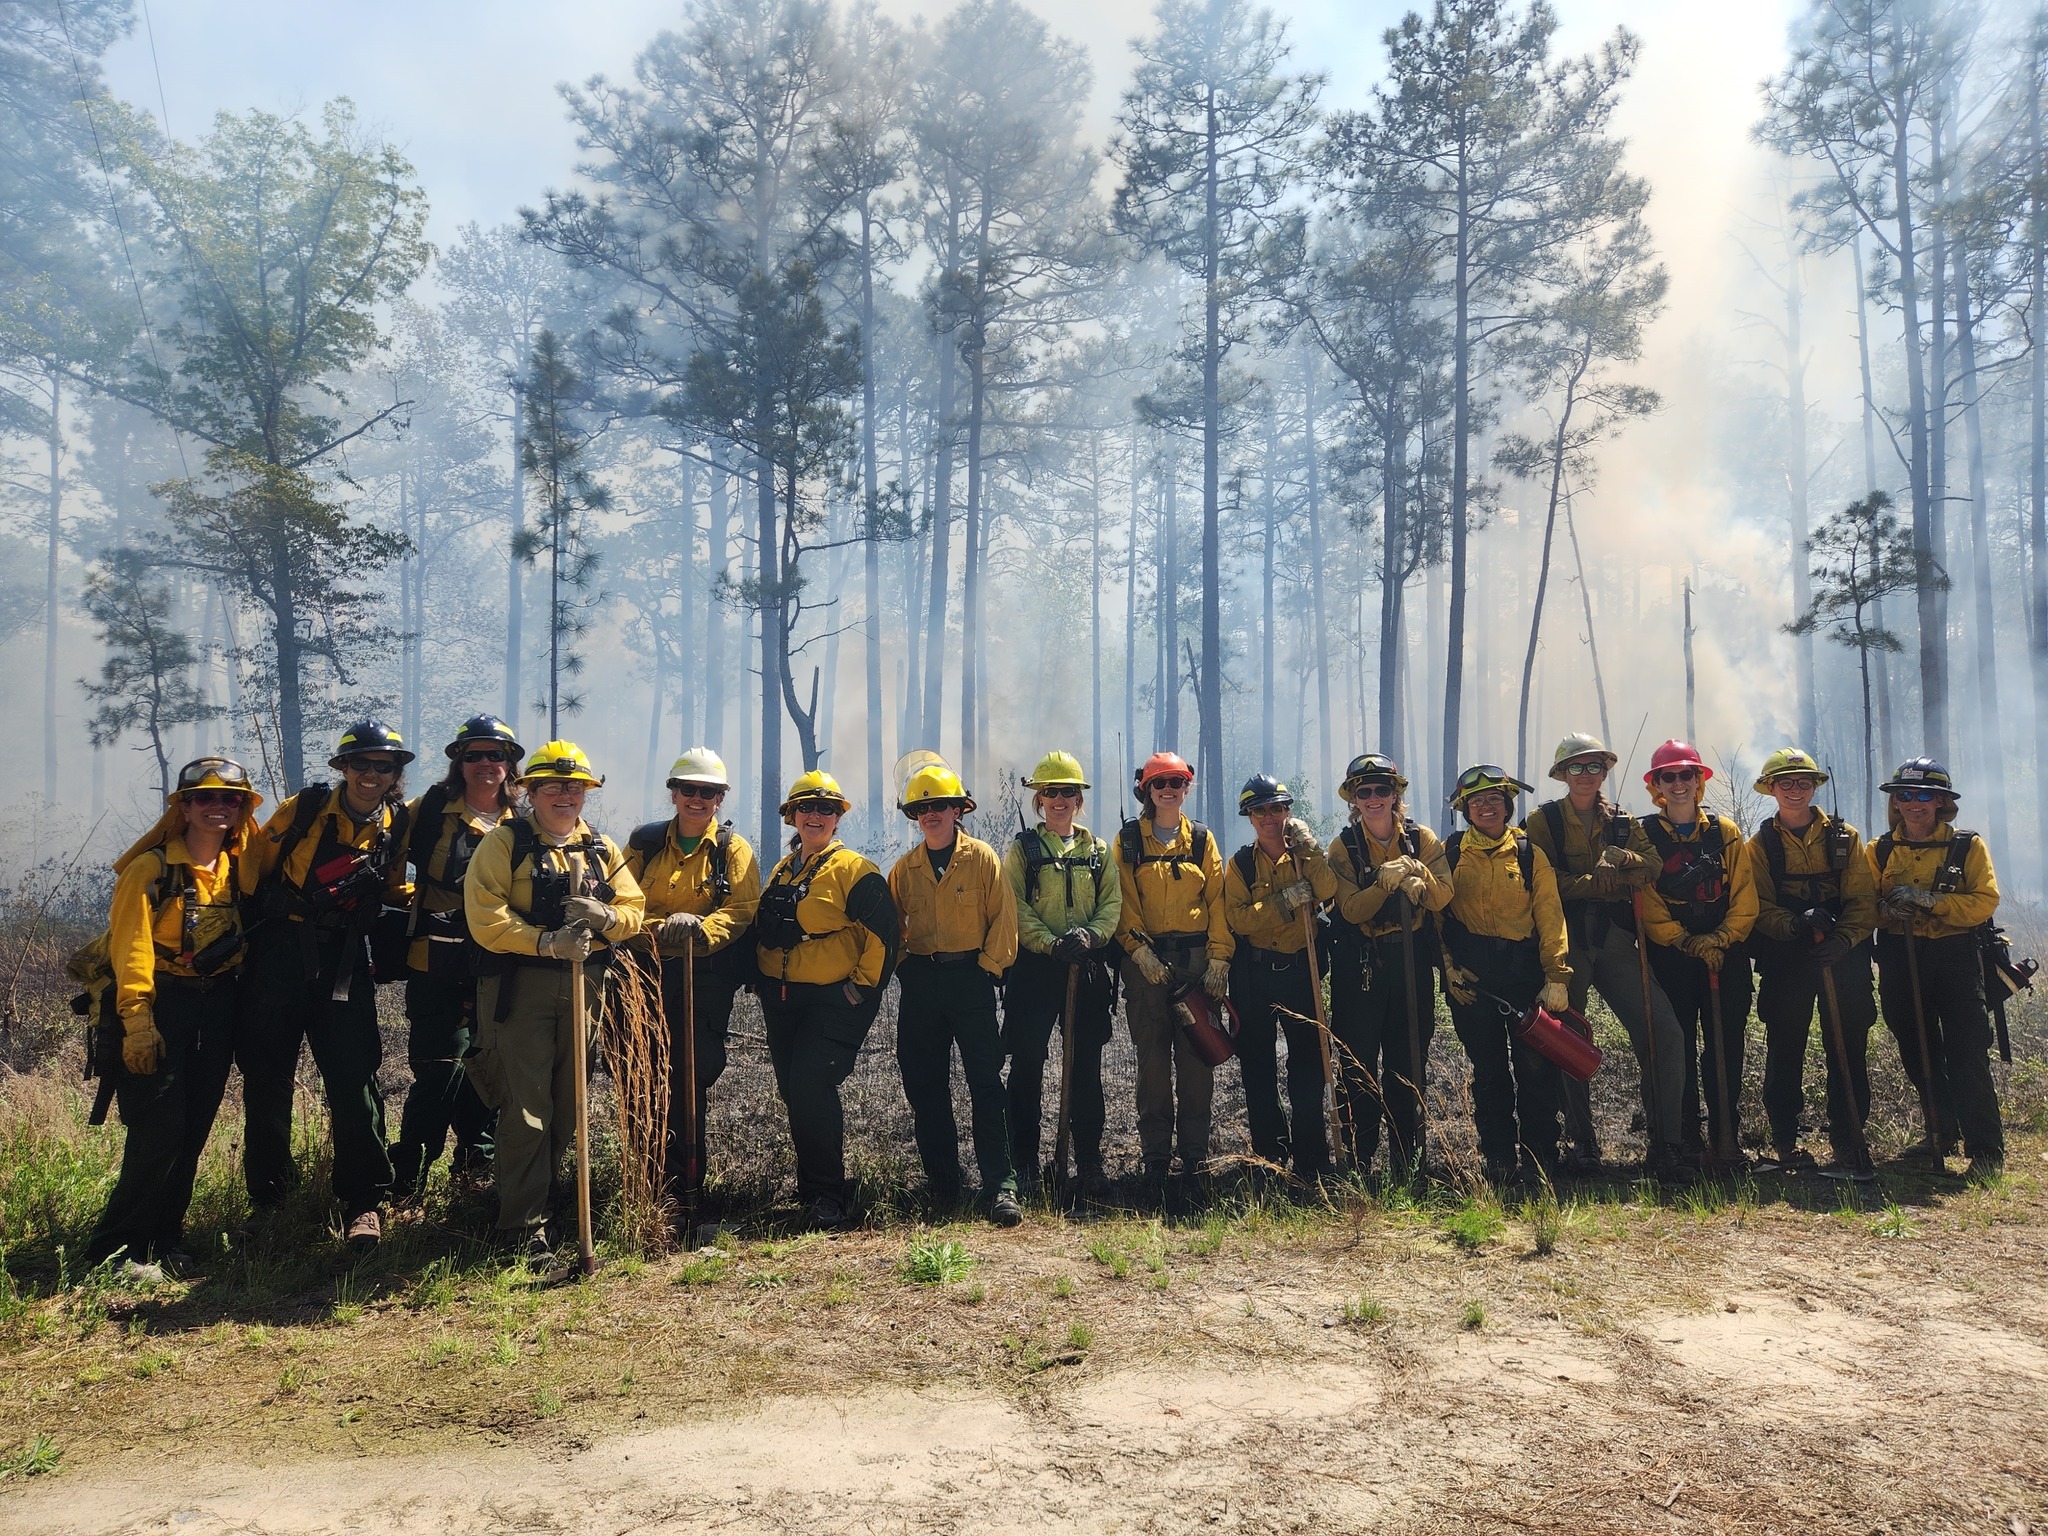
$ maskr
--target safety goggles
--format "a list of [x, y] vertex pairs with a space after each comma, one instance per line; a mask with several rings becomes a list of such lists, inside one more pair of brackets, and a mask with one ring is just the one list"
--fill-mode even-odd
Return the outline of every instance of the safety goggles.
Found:
[[1187, 777], [1175, 775], [1163, 775], [1149, 780], [1145, 787], [1149, 789], [1172, 791], [1184, 791], [1190, 786], [1191, 780]]
[[1562, 766], [1562, 772], [1568, 776], [1578, 777], [1601, 776], [1608, 772], [1608, 765], [1603, 761], [1598, 759], [1568, 762]]
[[1904, 803], [1926, 803], [1935, 802], [1948, 798], [1942, 791], [1929, 789], [1892, 790], [1892, 799]]
[[249, 782], [247, 772], [241, 764], [231, 759], [214, 757], [198, 759], [184, 766], [179, 772], [178, 783], [179, 790], [186, 790], [203, 783], [210, 777], [225, 784], [246, 787]]
[[1656, 781], [1660, 784], [1675, 785], [1698, 781], [1700, 775], [1697, 768], [1684, 768], [1682, 769], [1660, 770], [1656, 775]]
[[1504, 768], [1495, 764], [1480, 764], [1462, 773], [1456, 782], [1456, 789], [1461, 794], [1475, 793], [1482, 789], [1496, 790], [1504, 794], [1508, 793], [1512, 783]]
[[682, 781], [669, 781], [667, 787], [673, 793], [685, 799], [715, 800], [727, 792], [723, 787]]
[[358, 757], [349, 757], [343, 761], [341, 770], [345, 773], [381, 777], [393, 777], [400, 771], [400, 765], [389, 759], [370, 759]]
[[497, 748], [485, 748], [465, 751], [460, 758], [463, 763], [504, 763], [509, 760], [507, 752]]
[[1063, 800], [1072, 799], [1078, 800], [1083, 792], [1078, 786], [1063, 785], [1043, 787], [1038, 792], [1043, 798]]
[[1381, 799], [1394, 797], [1397, 792], [1396, 786], [1383, 782], [1369, 782], [1353, 786], [1352, 799]]
[[200, 807], [239, 807], [247, 798], [244, 792], [233, 790], [205, 789], [184, 792], [183, 799], [189, 804]]

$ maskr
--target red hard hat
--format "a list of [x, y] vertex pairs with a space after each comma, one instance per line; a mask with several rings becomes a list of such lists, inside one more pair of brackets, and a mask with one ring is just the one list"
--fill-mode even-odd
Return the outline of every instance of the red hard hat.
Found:
[[1192, 784], [1194, 776], [1192, 770], [1184, 759], [1177, 754], [1169, 751], [1159, 751], [1152, 754], [1139, 769], [1137, 775], [1137, 786], [1141, 788], [1157, 777], [1167, 774], [1184, 775]]
[[1657, 773], [1668, 768], [1690, 766], [1699, 769], [1702, 785], [1713, 777], [1713, 770], [1704, 763], [1695, 747], [1685, 741], [1673, 739], [1665, 742], [1654, 750], [1649, 761], [1649, 767], [1644, 776], [1645, 786], [1654, 786]]

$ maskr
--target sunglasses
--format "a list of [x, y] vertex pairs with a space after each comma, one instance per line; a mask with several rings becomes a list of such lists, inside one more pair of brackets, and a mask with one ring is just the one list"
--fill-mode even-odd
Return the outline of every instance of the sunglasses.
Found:
[[190, 804], [201, 807], [213, 807], [218, 806], [237, 807], [246, 799], [242, 792], [233, 790], [205, 789], [185, 792], [183, 798]]
[[1925, 789], [1917, 790], [1898, 790], [1891, 792], [1894, 800], [1904, 803], [1927, 803], [1941, 800], [1947, 797], [1940, 791]]
[[343, 771], [347, 773], [384, 777], [394, 776], [400, 771], [397, 763], [390, 760], [368, 760], [351, 758], [344, 761]]
[[580, 781], [554, 780], [556, 781], [535, 783], [529, 786], [530, 793], [553, 795], [581, 794], [588, 786]]
[[687, 799], [715, 800], [727, 792], [721, 787], [672, 780], [667, 787], [675, 794]]
[[503, 763], [509, 760], [504, 750], [492, 748], [466, 751], [460, 760], [465, 763]]
[[837, 801], [818, 800], [797, 802], [791, 808], [792, 814], [801, 816], [806, 815], [837, 817], [843, 814], [842, 808]]
[[1476, 792], [1468, 796], [1465, 803], [1468, 808], [1497, 805], [1506, 806], [1509, 798], [1505, 791], [1497, 789], [1489, 789]]
[[1566, 763], [1562, 771], [1569, 776], [1582, 777], [1604, 775], [1609, 769], [1603, 761], [1587, 761]]
[[1278, 816], [1283, 817], [1287, 815], [1292, 807], [1288, 804], [1283, 803], [1260, 806], [1252, 808], [1249, 813], [1252, 818], [1269, 818]]
[[1367, 783], [1353, 788], [1353, 799], [1373, 799], [1392, 798], [1396, 793], [1395, 786], [1383, 783]]
[[1817, 782], [1813, 777], [1806, 775], [1780, 775], [1771, 781], [1772, 787], [1796, 790], [1812, 790], [1818, 787]]
[[1057, 799], [1061, 800], [1081, 798], [1082, 792], [1080, 788], [1075, 786], [1055, 786], [1043, 788], [1037, 792], [1046, 799]]
[[1659, 784], [1681, 784], [1695, 781], [1700, 777], [1697, 769], [1680, 769], [1659, 771], [1656, 777]]
[[1191, 785], [1191, 779], [1179, 776], [1161, 776], [1148, 781], [1146, 788], [1173, 791], [1185, 790]]
[[178, 784], [183, 789], [199, 784], [209, 777], [214, 777], [228, 784], [246, 786], [249, 782], [247, 773], [243, 766], [234, 760], [225, 758], [201, 758], [180, 769]]

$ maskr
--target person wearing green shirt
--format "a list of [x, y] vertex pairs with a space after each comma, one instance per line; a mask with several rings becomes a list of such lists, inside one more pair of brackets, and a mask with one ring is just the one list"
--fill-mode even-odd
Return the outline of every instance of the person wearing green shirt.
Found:
[[[1007, 1086], [1012, 1159], [1026, 1197], [1038, 1191], [1044, 1073], [1055, 1024], [1073, 1029], [1073, 1070], [1069, 1090], [1069, 1116], [1082, 1195], [1100, 1199], [1110, 1193], [1102, 1158], [1105, 1105], [1101, 1070], [1117, 996], [1111, 942], [1121, 913], [1122, 895], [1111, 846], [1076, 822], [1089, 786], [1077, 757], [1061, 750], [1047, 754], [1024, 784], [1033, 791], [1037, 825], [1020, 835], [1004, 856], [1004, 870], [1017, 902], [1019, 949], [1006, 986], [1002, 1042], [1008, 1065]], [[1077, 971], [1073, 1020], [1064, 1020], [1069, 972]]]

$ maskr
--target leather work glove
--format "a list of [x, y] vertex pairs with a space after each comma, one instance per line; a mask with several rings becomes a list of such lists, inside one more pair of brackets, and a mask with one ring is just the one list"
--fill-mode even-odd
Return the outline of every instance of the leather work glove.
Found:
[[1305, 820], [1298, 817], [1289, 817], [1284, 826], [1283, 834], [1286, 847], [1296, 853], [1318, 850], [1320, 846], [1312, 829]]
[[1424, 874], [1416, 873], [1405, 878], [1401, 884], [1401, 893], [1415, 909], [1420, 910], [1428, 893], [1428, 884]]
[[1612, 871], [1623, 889], [1631, 891], [1648, 886], [1655, 877], [1656, 867], [1651, 859], [1637, 851], [1625, 848], [1609, 847], [1603, 851], [1600, 861], [1601, 867]]
[[1212, 998], [1221, 999], [1226, 995], [1228, 989], [1229, 973], [1229, 961], [1211, 958], [1208, 962], [1202, 981], [1203, 990]]
[[1934, 911], [1936, 900], [1934, 893], [1914, 886], [1901, 884], [1891, 888], [1884, 898], [1884, 904], [1888, 912], [1899, 918], [1909, 918], [1921, 912], [1930, 913]]
[[571, 896], [564, 901], [565, 926], [583, 928], [593, 933], [602, 933], [616, 922], [617, 914], [612, 907], [591, 897]]
[[1570, 1007], [1568, 983], [1551, 981], [1543, 986], [1539, 994], [1538, 1000], [1544, 1010], [1556, 1014]]
[[575, 927], [542, 932], [537, 944], [539, 956], [566, 961], [581, 961], [587, 959], [594, 946], [592, 934], [586, 929]]
[[1132, 955], [1132, 961], [1145, 983], [1154, 986], [1164, 986], [1170, 977], [1168, 969], [1148, 945], [1141, 945]]
[[1824, 908], [1814, 907], [1800, 913], [1800, 919], [1816, 944], [1832, 936], [1838, 920], [1835, 915]]
[[145, 1008], [122, 1018], [124, 1034], [122, 1050], [123, 1065], [130, 1074], [141, 1076], [155, 1075], [165, 1044], [154, 1023], [152, 1010]]
[[1417, 859], [1404, 855], [1398, 855], [1390, 858], [1377, 867], [1375, 879], [1380, 889], [1387, 892], [1394, 892], [1405, 880], [1424, 874], [1424, 867]]
[[1724, 948], [1712, 935], [1689, 935], [1679, 943], [1682, 952], [1702, 962], [1710, 972], [1718, 972], [1722, 967]]
[[1314, 904], [1316, 899], [1312, 884], [1306, 880], [1299, 880], [1283, 888], [1280, 893], [1283, 902], [1290, 916], [1298, 914], [1303, 908]]
[[1093, 936], [1087, 928], [1077, 928], [1068, 931], [1055, 941], [1051, 953], [1053, 960], [1068, 965], [1078, 963], [1088, 955], [1093, 943]]
[[702, 928], [702, 918], [696, 914], [676, 913], [662, 920], [656, 931], [658, 940], [663, 949], [679, 952], [692, 942]]
[[1815, 945], [1811, 952], [1811, 959], [1815, 964], [1829, 968], [1848, 956], [1852, 947], [1847, 939], [1837, 935], [1831, 935]]
[[1469, 1005], [1477, 1000], [1476, 979], [1472, 973], [1447, 960], [1444, 967], [1445, 988], [1452, 1000], [1462, 1005]]

